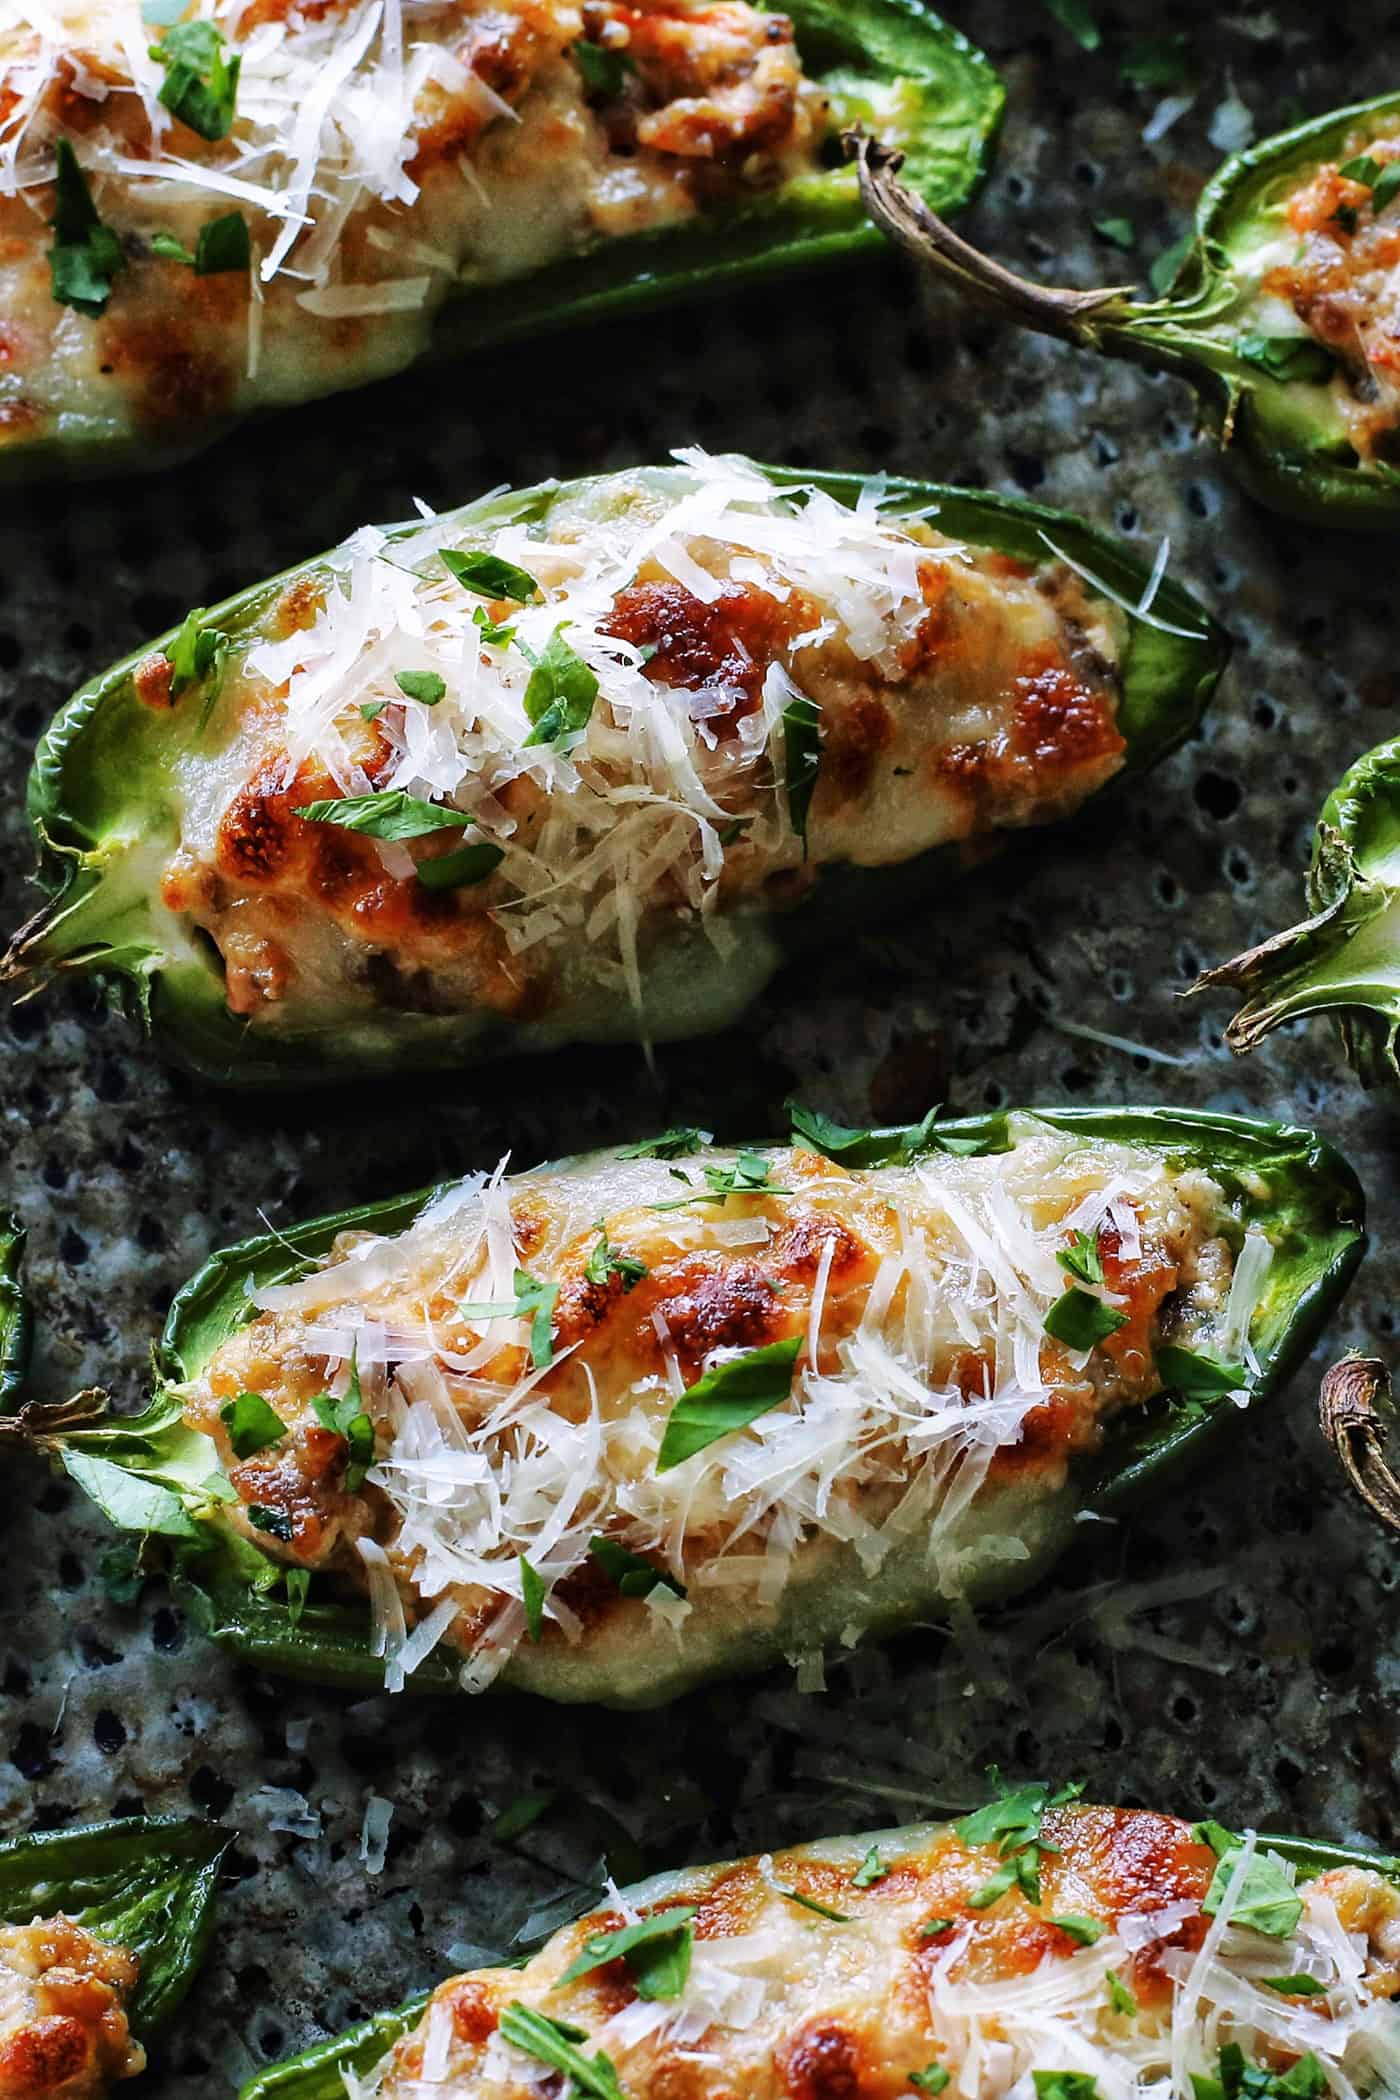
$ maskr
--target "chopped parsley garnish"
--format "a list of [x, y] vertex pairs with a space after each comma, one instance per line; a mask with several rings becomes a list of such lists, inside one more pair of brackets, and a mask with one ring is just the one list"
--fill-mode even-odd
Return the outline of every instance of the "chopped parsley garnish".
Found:
[[1045, 1782], [1033, 1782], [1003, 1794], [957, 1822], [957, 1834], [969, 1845], [995, 1844], [1005, 1863], [985, 1886], [968, 1899], [971, 1909], [987, 1909], [1013, 1886], [1019, 1886], [1032, 1904], [1040, 1903], [1039, 1867], [1043, 1853], [1053, 1849], [1042, 1842], [1041, 1834], [1045, 1813], [1076, 1798], [1084, 1791], [1081, 1783], [1071, 1783], [1052, 1793]]
[[311, 1404], [318, 1421], [329, 1432], [344, 1437], [349, 1447], [344, 1487], [349, 1494], [358, 1493], [374, 1457], [374, 1428], [372, 1420], [364, 1406], [359, 1375], [356, 1349], [352, 1351], [346, 1394], [338, 1398], [326, 1393], [316, 1396]]
[[580, 2094], [591, 2096], [591, 2100], [625, 2100], [613, 2062], [601, 2051], [588, 2059], [577, 2045], [588, 2040], [585, 2032], [570, 2024], [554, 2020], [514, 2000], [500, 2017], [499, 2033], [506, 2042], [566, 2075]]
[[542, 1369], [553, 1361], [552, 1320], [560, 1285], [531, 1277], [526, 1271], [518, 1267], [514, 1270], [515, 1300], [511, 1304], [463, 1303], [457, 1308], [461, 1317], [475, 1321], [483, 1321], [506, 1317], [528, 1319], [530, 1323], [530, 1352], [533, 1365]]
[[293, 1538], [293, 1526], [290, 1516], [284, 1511], [257, 1504], [249, 1504], [246, 1508], [247, 1518], [255, 1529], [284, 1543], [290, 1543]]
[[937, 1151], [954, 1157], [979, 1156], [1000, 1149], [994, 1136], [970, 1137], [949, 1132], [941, 1127], [942, 1104], [935, 1104], [916, 1125], [907, 1130], [899, 1144], [898, 1159], [901, 1164], [909, 1164], [924, 1152]]
[[1136, 235], [1132, 222], [1125, 217], [1117, 216], [1095, 217], [1092, 222], [1094, 230], [1099, 236], [1123, 251], [1131, 250], [1135, 243]]
[[48, 252], [52, 299], [93, 318], [105, 312], [114, 279], [127, 265], [118, 234], [100, 219], [74, 148], [65, 137], [55, 142], [56, 165], [54, 214], [50, 224], [55, 238]]
[[798, 1334], [714, 1366], [674, 1402], [655, 1463], [658, 1474], [669, 1471], [713, 1443], [737, 1431], [784, 1402], [790, 1395], [794, 1368], [804, 1337]]
[[367, 722], [371, 722], [377, 719], [383, 712], [388, 703], [384, 701], [361, 703], [359, 711], [363, 719]]
[[1204, 1822], [1193, 1827], [1192, 1838], [1209, 1845], [1216, 1852], [1218, 1864], [1201, 1909], [1208, 1915], [1215, 1915], [1230, 1896], [1229, 1923], [1274, 1938], [1290, 1938], [1303, 1912], [1303, 1903], [1280, 1861], [1255, 1851], [1237, 1891], [1234, 1887], [1243, 1851], [1239, 1838], [1215, 1822]]
[[806, 845], [808, 813], [819, 770], [821, 755], [818, 706], [809, 697], [797, 693], [784, 707], [782, 715], [784, 750], [784, 779], [789, 819], [793, 831]]
[[647, 1265], [636, 1258], [620, 1253], [609, 1241], [604, 1225], [600, 1222], [598, 1228], [600, 1236], [585, 1265], [584, 1276], [587, 1281], [598, 1286], [606, 1286], [613, 1275], [621, 1277], [624, 1294], [629, 1293], [648, 1273]]
[[1196, 2100], [1316, 2100], [1328, 2090], [1326, 2074], [1317, 2058], [1309, 2051], [1282, 2074], [1250, 2062], [1239, 2045], [1231, 2042], [1220, 2048], [1216, 2078], [1191, 2074], [1191, 2081]]
[[1238, 337], [1234, 346], [1237, 355], [1245, 362], [1263, 371], [1271, 378], [1281, 383], [1324, 383], [1330, 378], [1334, 363], [1331, 353], [1310, 338], [1290, 336], [1269, 336], [1255, 331]]
[[453, 577], [467, 589], [492, 601], [509, 600], [523, 604], [532, 600], [540, 593], [536, 579], [514, 564], [483, 550], [464, 551], [442, 548], [440, 558]]
[[472, 844], [454, 852], [421, 860], [416, 864], [415, 873], [419, 883], [431, 890], [444, 890], [476, 885], [485, 880], [504, 859], [504, 848], [485, 841]]
[[1362, 154], [1342, 165], [1339, 170], [1341, 177], [1363, 184], [1372, 191], [1372, 209], [1378, 213], [1400, 190], [1400, 161], [1393, 160], [1383, 164], [1370, 155]]
[[798, 1891], [786, 1889], [774, 1883], [773, 1888], [775, 1893], [794, 1904], [832, 1922], [846, 1923], [852, 1921], [848, 1915]]
[[940, 1936], [951, 1930], [955, 1921], [950, 1918], [940, 1917], [928, 1920], [920, 1927], [920, 1937], [929, 1938]]
[[647, 1597], [655, 1588], [664, 1587], [680, 1598], [687, 1596], [686, 1587], [672, 1576], [616, 1541], [595, 1534], [589, 1541], [588, 1552], [624, 1597]]
[[1219, 1399], [1236, 1392], [1248, 1390], [1251, 1375], [1243, 1364], [1223, 1362], [1206, 1353], [1171, 1344], [1158, 1345], [1155, 1354], [1156, 1367], [1164, 1387], [1180, 1393], [1185, 1399], [1199, 1401]]
[[649, 1206], [651, 1210], [661, 1212], [679, 1209], [694, 1203], [725, 1204], [731, 1196], [756, 1194], [785, 1196], [794, 1193], [791, 1189], [778, 1186], [772, 1182], [770, 1163], [762, 1153], [747, 1151], [740, 1154], [735, 1164], [729, 1168], [703, 1167], [707, 1191]]
[[299, 1624], [307, 1604], [311, 1578], [310, 1570], [302, 1567], [289, 1567], [284, 1570], [284, 1582], [286, 1593], [289, 1625], [294, 1631]]
[[247, 224], [241, 212], [236, 210], [207, 222], [200, 230], [193, 253], [172, 234], [161, 230], [152, 236], [150, 246], [155, 255], [193, 268], [196, 275], [220, 274], [249, 269], [251, 261], [251, 243]]
[[400, 790], [383, 790], [364, 796], [322, 800], [297, 807], [295, 813], [308, 821], [327, 823], [386, 841], [401, 841], [424, 836], [446, 829], [462, 829], [472, 824], [472, 817], [460, 811], [419, 798]]
[[170, 693], [173, 702], [188, 686], [213, 679], [207, 706], [216, 698], [224, 660], [231, 645], [231, 637], [221, 630], [202, 627], [203, 608], [196, 608], [189, 613], [165, 650], [166, 659], [171, 665]]
[[519, 1836], [549, 1813], [559, 1800], [558, 1789], [548, 1789], [517, 1796], [497, 1815], [488, 1827], [487, 1836], [493, 1842], [506, 1844]]
[[1307, 1974], [1296, 1973], [1274, 1978], [1261, 1978], [1260, 1983], [1266, 1988], [1282, 1995], [1293, 1996], [1311, 1996], [1326, 1995], [1329, 1987], [1325, 1982]]
[[1074, 2071], [1045, 2071], [1035, 2070], [1032, 2074], [1037, 2100], [1098, 2100], [1097, 2084], [1093, 2075]]
[[628, 76], [636, 71], [635, 63], [627, 51], [581, 40], [571, 47], [570, 54], [578, 68], [588, 92], [605, 100], [616, 100], [622, 93]]
[[483, 643], [494, 646], [507, 647], [515, 638], [515, 627], [493, 621], [483, 606], [477, 606], [472, 613], [473, 624], [480, 630]]
[[689, 1975], [693, 1942], [693, 1921], [698, 1912], [691, 1906], [679, 1906], [649, 1916], [612, 1932], [594, 1934], [585, 1939], [582, 1951], [553, 1985], [556, 1990], [619, 1958], [625, 1962], [640, 1998], [654, 2001], [679, 1999]]
[[518, 1555], [527, 1632], [532, 1643], [538, 1643], [543, 1633], [544, 1606], [548, 1591], [548, 1586], [524, 1554]]
[[280, 1440], [286, 1433], [286, 1425], [261, 1395], [245, 1390], [220, 1408], [220, 1417], [227, 1430], [234, 1455], [242, 1461]]
[[1101, 1285], [1104, 1281], [1104, 1269], [1097, 1236], [1080, 1230], [1074, 1230], [1071, 1235], [1070, 1246], [1057, 1250], [1056, 1260], [1065, 1271], [1082, 1283]]
[[911, 2071], [907, 2075], [908, 2082], [921, 2091], [931, 2095], [936, 2095], [944, 2091], [950, 2081], [951, 2075], [944, 2066], [934, 2063], [922, 2070]]
[[228, 53], [222, 32], [211, 22], [201, 19], [172, 25], [159, 43], [149, 46], [149, 55], [167, 71], [158, 98], [175, 116], [208, 141], [225, 139], [233, 125], [241, 55]]
[[395, 673], [395, 683], [406, 698], [429, 707], [434, 706], [444, 698], [447, 689], [445, 680], [436, 672], [407, 670]]
[[701, 1148], [711, 1140], [712, 1133], [695, 1127], [674, 1127], [655, 1137], [618, 1148], [614, 1157], [622, 1161], [646, 1157], [669, 1159], [685, 1155]]
[[533, 666], [524, 697], [524, 709], [533, 726], [525, 741], [526, 747], [560, 743], [563, 739], [577, 736], [587, 729], [600, 684], [592, 669], [564, 638], [564, 622], [555, 629], [543, 653], [533, 659]]
[[886, 1878], [889, 1870], [881, 1864], [878, 1844], [872, 1844], [859, 1866], [852, 1875], [852, 1886], [863, 1890]]
[[1043, 0], [1046, 9], [1062, 27], [1066, 29], [1083, 50], [1092, 52], [1100, 48], [1101, 32], [1085, 0]]
[[842, 1125], [820, 1112], [809, 1110], [793, 1099], [786, 1103], [793, 1141], [800, 1141], [816, 1153], [837, 1161], [857, 1153], [867, 1144], [873, 1134], [869, 1128]]
[[1092, 1946], [1102, 1938], [1107, 1928], [1103, 1921], [1083, 1914], [1052, 1915], [1047, 1921], [1082, 1946]]
[[1127, 1322], [1127, 1315], [1077, 1286], [1072, 1286], [1048, 1309], [1043, 1324], [1045, 1333], [1075, 1351], [1088, 1351]]
[[1139, 2009], [1136, 1998], [1117, 1972], [1110, 1971], [1105, 1982], [1111, 2011], [1118, 2016], [1136, 2017]]

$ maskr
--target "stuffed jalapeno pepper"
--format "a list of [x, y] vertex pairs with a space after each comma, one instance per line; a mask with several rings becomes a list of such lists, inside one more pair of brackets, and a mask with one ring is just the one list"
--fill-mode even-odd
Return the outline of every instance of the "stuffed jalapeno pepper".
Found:
[[461, 1062], [582, 1041], [663, 1040], [725, 1027], [745, 1011], [790, 949], [876, 915], [977, 858], [1009, 829], [1066, 816], [1115, 778], [1147, 765], [1189, 732], [1224, 662], [1223, 637], [1194, 601], [1080, 522], [1004, 498], [836, 476], [806, 478], [695, 452], [678, 465], [530, 489], [392, 531], [362, 530], [333, 554], [213, 609], [83, 689], [60, 714], [38, 752], [29, 793], [52, 901], [15, 941], [9, 968], [104, 970], [167, 1050], [214, 1081], [255, 1087]]
[[1238, 1054], [1252, 1050], [1283, 1021], [1325, 1012], [1335, 1018], [1348, 1059], [1364, 1085], [1395, 1095], [1400, 1086], [1395, 1034], [1400, 1017], [1400, 888], [1395, 850], [1400, 839], [1400, 740], [1391, 740], [1362, 757], [1342, 779], [1320, 812], [1306, 887], [1310, 917], [1201, 976], [1197, 987], [1229, 986], [1246, 992], [1246, 1000], [1227, 1028], [1226, 1039]]
[[142, 2071], [146, 2061], [145, 2042], [175, 2009], [203, 1955], [212, 1927], [219, 1860], [228, 1843], [228, 1834], [203, 1822], [139, 1819], [70, 1829], [0, 1843], [0, 2091], [7, 2100], [104, 2100], [112, 2086]]
[[1394, 329], [1396, 257], [1400, 250], [1400, 91], [1367, 102], [1316, 118], [1230, 158], [1201, 194], [1192, 242], [1165, 297], [1139, 301], [1129, 290], [1057, 291], [1020, 278], [980, 255], [929, 212], [927, 201], [898, 181], [897, 155], [861, 143], [863, 189], [877, 222], [936, 272], [1014, 319], [1089, 348], [1180, 374], [1194, 386], [1238, 476], [1261, 502], [1312, 523], [1400, 530], [1400, 354]]
[[0, 26], [0, 299], [7, 320], [0, 374], [0, 473], [146, 468], [193, 449], [246, 415], [368, 382], [418, 361], [596, 315], [626, 312], [880, 245], [833, 141], [845, 122], [874, 122], [900, 142], [929, 201], [954, 209], [977, 182], [1002, 103], [1001, 84], [978, 51], [915, 0], [798, 0], [783, 14], [740, 0], [455, 0], [424, 9], [393, 0], [344, 0], [300, 9], [280, 0], [111, 1], [83, 13], [17, 0]]
[[985, 1604], [1029, 1584], [1062, 1552], [1083, 1510], [1113, 1513], [1262, 1402], [1307, 1347], [1361, 1254], [1360, 1195], [1346, 1166], [1311, 1133], [1189, 1112], [1125, 1110], [1021, 1114], [863, 1134], [800, 1114], [789, 1144], [728, 1150], [689, 1130], [505, 1177], [502, 1171], [310, 1224], [218, 1253], [174, 1302], [161, 1353], [164, 1378], [146, 1415], [74, 1423], [20, 1417], [118, 1524], [167, 1536], [206, 1627], [262, 1665], [329, 1680], [476, 1691], [498, 1680], [554, 1699], [653, 1705], [698, 1682], [899, 1628], [959, 1598]]
[[1076, 1788], [1028, 1784], [950, 1825], [927, 1824], [826, 1840], [722, 1865], [681, 1869], [610, 1894], [608, 1905], [557, 1932], [526, 1966], [477, 1970], [252, 2079], [241, 2100], [530, 2100], [559, 2072], [591, 2100], [721, 2100], [812, 2100], [943, 2092], [970, 2100], [1025, 2093], [1041, 2100], [1133, 2100], [1133, 2096], [1370, 2100], [1400, 2084], [1400, 1861], [1318, 1843], [1234, 1833], [1147, 1810], [1088, 1806]]

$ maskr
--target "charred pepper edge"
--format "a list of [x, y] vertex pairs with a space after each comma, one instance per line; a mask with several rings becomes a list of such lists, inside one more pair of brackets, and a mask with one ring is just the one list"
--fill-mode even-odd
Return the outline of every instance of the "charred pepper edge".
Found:
[[206, 1952], [214, 1927], [214, 1904], [221, 1861], [232, 1840], [231, 1833], [197, 1819], [140, 1817], [28, 1835], [0, 1843], [0, 1920], [17, 1924], [63, 1912], [90, 1930], [136, 1952], [142, 1967], [129, 2010], [133, 2031], [141, 2038], [157, 2033], [180, 2002]]
[[[185, 1068], [217, 1084], [248, 1088], [281, 1087], [304, 1078], [307, 1049], [314, 1045], [324, 1078], [350, 1079], [388, 1070], [443, 1069], [459, 1059], [468, 1040], [483, 1039], [485, 1057], [519, 1047], [518, 1025], [465, 1015], [400, 1017], [393, 1052], [357, 1047], [347, 1033], [320, 1026], [278, 1040], [252, 1031], [228, 1013], [217, 962], [172, 962], [130, 910], [128, 941], [47, 958], [44, 951], [66, 914], [102, 886], [101, 872], [79, 868], [80, 858], [102, 846], [102, 833], [65, 808], [65, 799], [82, 799], [86, 750], [110, 706], [133, 705], [132, 673], [150, 654], [168, 649], [179, 629], [173, 629], [83, 686], [59, 712], [39, 743], [27, 785], [28, 810], [40, 849], [38, 877], [50, 900], [14, 937], [0, 971], [14, 978], [34, 968], [96, 968], [112, 980], [114, 1001]], [[1191, 637], [1170, 635], [1130, 610], [1118, 723], [1128, 745], [1124, 766], [1102, 792], [1109, 793], [1160, 761], [1194, 731], [1229, 658], [1225, 630], [1181, 585], [1165, 577], [1153, 601], [1152, 613], [1195, 631]], [[932, 522], [985, 546], [1035, 561], [1053, 559], [1046, 538], [1134, 603], [1148, 581], [1148, 569], [1107, 534], [1078, 517], [1021, 499], [899, 477], [886, 483], [891, 509], [939, 505]], [[812, 903], [778, 919], [754, 913], [787, 957], [829, 934], [836, 911], [854, 920], [946, 877], [961, 865], [959, 848], [945, 845], [892, 869], [831, 868]], [[296, 577], [327, 574], [324, 555], [250, 587], [203, 613], [203, 623], [242, 639]], [[551, 481], [464, 507], [452, 516], [486, 527], [508, 518], [542, 519], [558, 497], [588, 484]], [[777, 488], [817, 487], [850, 507], [869, 482], [866, 476], [761, 466]], [[417, 526], [390, 528], [410, 538]]]
[[[1400, 112], [1400, 90], [1313, 118], [1227, 159], [1204, 189], [1198, 204], [1191, 247], [1165, 297], [1139, 300], [1127, 285], [1086, 291], [1058, 290], [1024, 278], [985, 256], [958, 235], [899, 176], [901, 156], [853, 133], [847, 148], [857, 160], [867, 210], [893, 241], [936, 275], [1000, 313], [1067, 342], [1182, 376], [1200, 395], [1233, 470], [1255, 500], [1297, 521], [1376, 530], [1400, 528], [1400, 483], [1327, 456], [1323, 446], [1291, 445], [1270, 430], [1266, 405], [1289, 397], [1291, 388], [1235, 357], [1226, 345], [1193, 333], [1193, 323], [1220, 317], [1235, 301], [1227, 238], [1237, 213], [1282, 175], [1328, 157], [1353, 126], [1371, 116]], [[1327, 432], [1328, 444], [1346, 446], [1345, 433], [1339, 428]]]
[[[838, 263], [879, 251], [880, 237], [864, 218], [858, 194], [836, 170], [824, 170], [761, 200], [707, 213], [698, 223], [650, 234], [616, 236], [585, 256], [563, 259], [516, 282], [450, 296], [439, 310], [426, 353], [393, 375], [566, 328], [721, 295], [774, 274]], [[847, 89], [857, 93], [863, 72], [874, 87], [901, 75], [946, 98], [917, 123], [910, 148], [931, 161], [927, 187], [944, 209], [959, 209], [982, 185], [1001, 120], [1006, 89], [987, 57], [966, 35], [914, 0], [785, 0], [805, 67], [817, 82], [840, 69]], [[289, 403], [218, 416], [203, 430], [163, 438], [157, 433], [75, 439], [53, 435], [0, 445], [0, 486], [50, 475], [75, 480], [177, 467], [241, 427], [295, 408]], [[308, 402], [372, 383], [359, 379], [305, 398]]]
[[[1248, 1172], [1270, 1169], [1284, 1177], [1285, 1202], [1272, 1192], [1267, 1215], [1290, 1218], [1294, 1244], [1280, 1251], [1271, 1274], [1275, 1291], [1286, 1282], [1288, 1292], [1254, 1341], [1263, 1369], [1251, 1392], [1251, 1410], [1268, 1401], [1306, 1355], [1354, 1274], [1364, 1250], [1364, 1199], [1353, 1171], [1332, 1146], [1309, 1130], [1220, 1114], [1152, 1108], [1032, 1110], [1053, 1127], [1153, 1146], [1237, 1182]], [[382, 1683], [382, 1664], [370, 1655], [363, 1604], [322, 1600], [327, 1586], [316, 1583], [295, 1624], [285, 1603], [270, 1596], [276, 1573], [256, 1590], [239, 1561], [254, 1551], [210, 1523], [208, 1543], [173, 1545], [173, 1573], [206, 1635], [261, 1666], [318, 1682], [365, 1688]], [[313, 1220], [216, 1251], [173, 1300], [155, 1360], [162, 1381], [175, 1382], [196, 1374], [216, 1348], [251, 1316], [247, 1285], [284, 1281], [303, 1272], [346, 1229], [402, 1230], [437, 1190], [430, 1188]], [[1222, 1402], [1200, 1418], [1161, 1401], [1109, 1424], [1102, 1452], [1076, 1465], [1076, 1496], [1111, 1514], [1127, 1508], [1146, 1490], [1173, 1479], [1231, 1428], [1241, 1410]], [[144, 1417], [111, 1417], [112, 1460], [140, 1460], [128, 1447], [149, 1419], [158, 1430], [179, 1420], [162, 1407], [163, 1386]], [[993, 1150], [1006, 1143], [1008, 1111], [940, 1123], [946, 1134], [980, 1138]], [[458, 1690], [455, 1668], [434, 1654], [416, 1672], [408, 1688], [422, 1693]], [[868, 1166], [895, 1157], [914, 1125], [871, 1132], [868, 1146], [853, 1163]], [[65, 1432], [36, 1420], [36, 1444], [62, 1451]]]
[[28, 1374], [32, 1337], [32, 1326], [28, 1302], [22, 1286], [22, 1263], [26, 1232], [13, 1218], [0, 1218], [0, 1415], [15, 1403]]
[[[242, 2087], [237, 2100], [343, 2100], [342, 2064], [363, 2076], [398, 2039], [417, 2025], [433, 1994], [424, 1991], [397, 2008], [373, 2016], [287, 2060], [258, 2073]], [[1400, 1858], [1316, 1840], [1261, 1833], [1259, 1847], [1277, 1852], [1296, 1867], [1305, 1882], [1332, 1868], [1356, 1867], [1371, 1870], [1400, 1883]], [[872, 1845], [893, 1859], [949, 1825], [924, 1823], [819, 1840], [809, 1847], [792, 1848], [823, 1858], [834, 1856], [854, 1869]], [[619, 1891], [630, 1906], [651, 1908], [688, 1889], [694, 1876], [720, 1871], [729, 1861], [666, 1871]]]

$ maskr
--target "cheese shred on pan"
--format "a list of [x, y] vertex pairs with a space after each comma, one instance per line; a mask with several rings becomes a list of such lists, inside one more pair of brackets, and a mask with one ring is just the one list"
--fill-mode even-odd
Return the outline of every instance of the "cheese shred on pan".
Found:
[[[215, 1437], [237, 1497], [229, 1518], [265, 1551], [345, 1578], [366, 1592], [389, 1685], [397, 1689], [441, 1642], [458, 1650], [465, 1686], [480, 1690], [527, 1647], [586, 1651], [623, 1612], [636, 1640], [682, 1653], [724, 1613], [780, 1614], [816, 1575], [851, 1586], [911, 1580], [933, 1599], [974, 1593], [990, 1569], [1027, 1558], [1044, 1515], [1068, 1497], [1070, 1460], [1097, 1447], [1105, 1420], [1162, 1389], [1153, 1354], [1162, 1340], [1212, 1353], [1240, 1320], [1229, 1203], [1214, 1181], [1129, 1145], [1068, 1136], [1021, 1117], [1008, 1152], [849, 1172], [803, 1149], [630, 1158], [602, 1155], [517, 1176], [475, 1176], [440, 1193], [402, 1235], [346, 1235], [310, 1274], [254, 1294], [255, 1315], [183, 1390], [187, 1421]], [[277, 1418], [256, 1449], [233, 1449], [239, 1397], [254, 1393]], [[596, 1549], [599, 1537], [626, 1549], [621, 1571]]]

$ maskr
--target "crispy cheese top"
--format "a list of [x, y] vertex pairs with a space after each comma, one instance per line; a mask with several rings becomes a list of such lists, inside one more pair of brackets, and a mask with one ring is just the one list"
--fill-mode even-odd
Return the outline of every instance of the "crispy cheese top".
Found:
[[145, 2067], [145, 2051], [130, 2036], [125, 2008], [138, 1981], [139, 1963], [130, 1951], [100, 1940], [63, 1916], [22, 1926], [0, 1926], [0, 2100], [103, 2100], [111, 2084], [134, 2075]]

